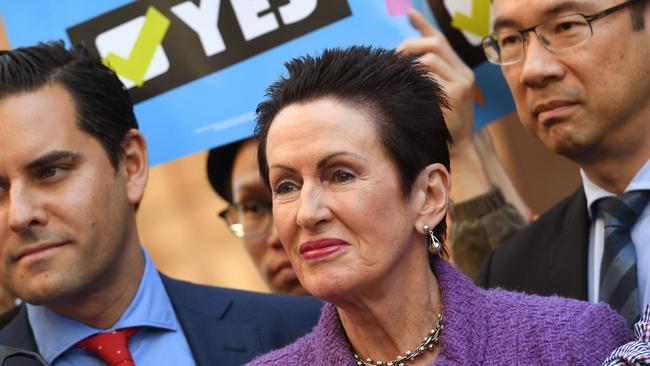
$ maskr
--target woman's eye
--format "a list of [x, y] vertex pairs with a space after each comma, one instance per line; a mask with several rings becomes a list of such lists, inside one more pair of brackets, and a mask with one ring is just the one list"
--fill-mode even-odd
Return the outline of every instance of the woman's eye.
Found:
[[338, 183], [345, 183], [351, 181], [355, 179], [355, 175], [347, 171], [343, 170], [337, 170], [333, 175], [333, 180]]
[[278, 185], [275, 191], [277, 195], [278, 194], [281, 195], [290, 193], [296, 190], [297, 186], [292, 182], [283, 182], [279, 184]]

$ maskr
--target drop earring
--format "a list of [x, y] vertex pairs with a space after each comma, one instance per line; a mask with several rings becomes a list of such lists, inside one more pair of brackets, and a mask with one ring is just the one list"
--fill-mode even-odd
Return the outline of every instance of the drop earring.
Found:
[[435, 256], [440, 255], [443, 249], [443, 247], [441, 243], [437, 237], [435, 236], [433, 231], [428, 225], [424, 225], [423, 229], [426, 237], [426, 243], [427, 241], [429, 251]]

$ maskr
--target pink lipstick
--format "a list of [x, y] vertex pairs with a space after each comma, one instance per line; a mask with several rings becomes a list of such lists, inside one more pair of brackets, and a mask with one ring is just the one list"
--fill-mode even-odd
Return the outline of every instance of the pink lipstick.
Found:
[[328, 256], [337, 252], [349, 246], [347, 242], [337, 239], [320, 239], [322, 240], [309, 241], [304, 243], [300, 245], [299, 252], [302, 257], [307, 260], [314, 260], [322, 258]]

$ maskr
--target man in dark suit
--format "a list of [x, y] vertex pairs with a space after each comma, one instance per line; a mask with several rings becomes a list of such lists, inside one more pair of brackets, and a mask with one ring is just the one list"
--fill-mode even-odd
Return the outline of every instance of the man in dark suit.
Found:
[[17, 301], [4, 287], [0, 286], [0, 329], [10, 322], [17, 313]]
[[639, 314], [642, 304], [650, 301], [650, 212], [647, 208], [647, 191], [650, 187], [650, 104], [647, 99], [650, 94], [650, 26], [650, 11], [645, 0], [562, 1], [558, 0], [493, 0], [494, 33], [483, 40], [483, 48], [489, 60], [500, 65], [514, 98], [523, 125], [552, 150], [576, 162], [580, 167], [583, 186], [489, 256], [482, 271], [482, 285], [489, 287], [500, 287], [545, 295], [556, 294], [595, 302], [606, 301], [632, 324]]
[[148, 174], [146, 144], [137, 124], [127, 92], [115, 74], [80, 47], [67, 51], [61, 42], [0, 52], [0, 280], [7, 289], [25, 302], [14, 319], [0, 331], [0, 344], [39, 352], [48, 363], [55, 365], [97, 365], [119, 362], [123, 366], [168, 364], [181, 365], [239, 365], [259, 354], [281, 346], [306, 333], [317, 320], [320, 304], [311, 298], [273, 296], [196, 285], [171, 279], [159, 273], [139, 241], [135, 217], [137, 206], [143, 196]]

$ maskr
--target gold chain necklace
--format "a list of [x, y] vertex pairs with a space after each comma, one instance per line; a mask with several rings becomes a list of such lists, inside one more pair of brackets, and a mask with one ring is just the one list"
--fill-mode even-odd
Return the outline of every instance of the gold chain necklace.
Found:
[[391, 361], [385, 362], [379, 361], [375, 361], [370, 358], [362, 359], [357, 353], [352, 350], [357, 366], [404, 366], [405, 363], [413, 360], [427, 351], [432, 351], [435, 345], [439, 343], [439, 339], [443, 328], [443, 320], [442, 313], [438, 314], [436, 323], [433, 329], [431, 329], [428, 335], [424, 337], [422, 341], [413, 351], [407, 349], [406, 353], [399, 355]]

